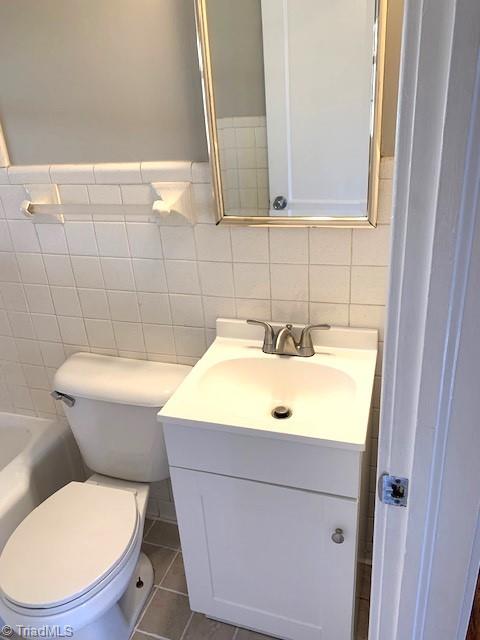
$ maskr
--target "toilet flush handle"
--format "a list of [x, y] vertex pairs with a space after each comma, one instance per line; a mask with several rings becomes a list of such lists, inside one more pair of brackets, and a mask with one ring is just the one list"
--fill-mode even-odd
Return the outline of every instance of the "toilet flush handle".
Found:
[[74, 406], [75, 402], [75, 398], [66, 394], [64, 394], [55, 390], [53, 391], [52, 391], [50, 395], [56, 400], [60, 400], [66, 404], [70, 408]]

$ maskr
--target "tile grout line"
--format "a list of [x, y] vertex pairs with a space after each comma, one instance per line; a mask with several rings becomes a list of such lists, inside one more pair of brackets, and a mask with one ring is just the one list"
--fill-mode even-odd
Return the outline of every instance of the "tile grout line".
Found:
[[169, 524], [173, 524], [174, 526], [178, 526], [178, 524], [176, 520], [171, 520], [167, 518], [159, 516], [154, 516], [156, 517], [150, 517], [151, 520], [153, 520], [153, 523], [160, 522], [166, 523]]
[[272, 272], [271, 249], [271, 236], [270, 229], [266, 230], [267, 235], [268, 257], [268, 264], [269, 284], [268, 282], [269, 288], [269, 299], [270, 319], [273, 320], [273, 313], [272, 290]]
[[[100, 253], [99, 244], [97, 236], [97, 230], [94, 218], [92, 214], [92, 219], [91, 221], [93, 234], [95, 241], [95, 245], [96, 251], [95, 255], [99, 258], [102, 275], [103, 280], [105, 280], [101, 263], [100, 257]], [[110, 318], [109, 319], [110, 324], [112, 329], [112, 334], [114, 342], [117, 355], [119, 350], [111, 316], [110, 302], [107, 295], [105, 289], [106, 300]], [[96, 347], [92, 347], [89, 336], [87, 330], [87, 326], [85, 322], [85, 318], [83, 314], [83, 308], [81, 318], [86, 339], [89, 350]], [[75, 290], [81, 309], [80, 297], [78, 291], [79, 287], [75, 284]], [[87, 185], [87, 192], [89, 203], [91, 200]], [[68, 246], [68, 240], [66, 245]], [[69, 248], [70, 253], [70, 247]]]
[[[29, 400], [29, 403], [32, 408], [28, 409], [20, 407], [15, 404], [15, 398], [13, 397], [13, 408], [17, 414], [21, 410], [32, 411], [35, 416], [40, 415], [34, 404], [30, 386], [25, 377], [25, 372], [24, 365], [29, 363], [24, 363], [20, 362], [20, 357], [18, 351], [18, 345], [17, 340], [22, 339], [15, 335], [10, 315], [10, 313], [17, 313], [18, 311], [14, 309], [9, 309], [5, 307], [5, 311], [8, 325], [10, 329], [10, 335], [15, 345], [16, 360], [21, 370], [26, 383], [25, 385], [18, 385], [26, 389], [26, 393]], [[32, 312], [30, 308], [30, 304], [27, 296], [18, 258], [18, 251], [15, 249], [10, 228], [8, 223], [8, 219], [5, 218], [7, 232], [14, 258], [14, 262], [19, 276], [19, 282], [25, 303], [25, 313], [27, 313], [33, 330], [33, 325], [31, 319]], [[46, 367], [43, 353], [38, 346], [43, 366]], [[35, 230], [35, 235], [41, 250], [41, 248], [36, 227]], [[40, 252], [41, 259], [43, 265], [43, 257]], [[38, 344], [38, 339], [33, 340]]]
[[[159, 589], [158, 585], [155, 584], [155, 574], [154, 577], [154, 583], [151, 595], [147, 599], [142, 611], [138, 619], [133, 632], [134, 633], [137, 631], [142, 631], [138, 628], [143, 619], [152, 601]], [[176, 549], [172, 559], [164, 573], [160, 581], [160, 584], [164, 580], [168, 572], [172, 566], [177, 556], [179, 555], [180, 551]], [[156, 521], [154, 520], [150, 526], [148, 533], [153, 529]], [[152, 543], [147, 543], [144, 536], [143, 542], [148, 544]], [[158, 547], [161, 547], [161, 545], [154, 545]], [[152, 636], [155, 637], [160, 637], [158, 636]], [[168, 547], [163, 547], [169, 549]]]
[[139, 633], [145, 636], [150, 638], [154, 638], [156, 640], [171, 640], [167, 638], [166, 637], [157, 635], [150, 632], [145, 631], [135, 628], [131, 637], [132, 638], [135, 633]]
[[232, 280], [233, 305], [235, 318], [238, 318], [238, 309], [236, 291], [235, 277], [234, 268], [233, 247], [232, 228], [227, 225], [228, 235], [228, 244], [230, 252], [230, 258], [229, 262]]
[[177, 552], [181, 551], [176, 547], [170, 546], [163, 544], [149, 541], [145, 539], [142, 541], [146, 544], [148, 544], [156, 547], [163, 548], [173, 551]]
[[134, 632], [138, 630], [139, 630], [139, 626], [141, 623], [154, 597], [157, 592], [157, 587], [154, 585], [151, 593], [147, 599], [143, 608], [139, 616], [134, 629]]
[[151, 520], [150, 524], [148, 526], [146, 532], [144, 527], [143, 537], [142, 541], [145, 541], [146, 536], [149, 534], [155, 523], [155, 520]]
[[200, 261], [198, 256], [197, 237], [195, 231], [195, 229], [198, 223], [196, 223], [191, 225], [193, 242], [194, 254], [195, 258], [194, 258], [196, 269], [195, 269], [199, 287], [199, 291], [198, 294], [183, 294], [186, 295], [197, 295], [200, 299], [200, 303], [202, 311], [202, 319], [203, 323], [201, 329], [203, 329], [204, 343], [204, 347], [206, 351], [208, 342], [207, 331], [207, 326], [203, 292], [202, 284], [199, 265]]
[[[155, 586], [160, 589], [160, 586], [165, 579], [173, 565], [180, 552], [177, 550], [168, 566], [167, 567], [164, 573], [159, 581], [158, 585]], [[169, 589], [164, 589], [167, 590]]]
[[168, 309], [169, 309], [170, 323], [174, 353], [175, 362], [178, 363], [178, 356], [176, 340], [174, 328], [174, 321], [172, 309], [171, 295], [170, 288], [168, 280], [166, 262], [167, 264], [167, 258], [165, 248], [166, 244], [164, 240], [163, 226], [157, 222], [157, 230], [159, 235], [162, 252], [162, 256], [161, 261], [165, 277], [165, 281]]
[[192, 610], [191, 613], [183, 631], [181, 635], [179, 640], [183, 640], [187, 632], [191, 622], [194, 616], [194, 612]]
[[349, 284], [348, 307], [348, 326], [351, 327], [351, 316], [352, 294], [352, 282], [353, 260], [353, 245], [354, 239], [353, 228], [350, 231], [350, 254], [349, 277]]
[[[145, 353], [147, 353], [144, 329], [144, 324], [142, 320], [137, 287], [133, 293], [134, 293], [138, 316], [138, 318], [134, 324], [138, 324], [141, 332], [142, 341]], [[128, 250], [128, 257], [131, 264], [132, 272], [133, 274], [133, 260], [131, 243], [127, 229], [127, 224], [126, 217], [122, 215], [123, 219], [122, 223]], [[115, 334], [112, 315], [109, 295], [106, 292], [107, 302], [111, 318], [112, 330], [115, 343], [118, 346]], [[122, 204], [125, 204], [121, 185], [119, 185], [120, 197]]]
[[311, 226], [307, 230], [307, 244], [306, 248], [307, 274], [307, 324], [312, 324], [311, 313], [311, 287], [310, 250]]
[[183, 596], [188, 598], [188, 593], [186, 593], [173, 589], [163, 586], [163, 582], [167, 576], [168, 575], [165, 575], [162, 580], [162, 581], [159, 585], [155, 585], [157, 586], [159, 590], [161, 590], [178, 595]]

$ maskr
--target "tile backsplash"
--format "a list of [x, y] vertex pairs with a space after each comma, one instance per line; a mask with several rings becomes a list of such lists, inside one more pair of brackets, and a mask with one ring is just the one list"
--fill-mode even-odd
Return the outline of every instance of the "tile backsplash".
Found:
[[[78, 350], [170, 362], [194, 364], [214, 338], [216, 317], [258, 318], [301, 323], [315, 322], [379, 328], [382, 353], [389, 250], [393, 158], [382, 160], [380, 187], [379, 225], [376, 229], [290, 228], [251, 228], [216, 224], [208, 163], [128, 163], [116, 165], [62, 165], [0, 169], [0, 410], [43, 416], [61, 413], [61, 403], [55, 403], [49, 395], [53, 373], [68, 355]], [[20, 204], [27, 196], [26, 185], [57, 183], [62, 204], [150, 204], [154, 198], [150, 183], [156, 181], [191, 181], [196, 224], [190, 224], [177, 215], [157, 220], [145, 215], [96, 215], [94, 205], [87, 212], [65, 217], [64, 223], [37, 224], [20, 213]], [[374, 417], [372, 429], [372, 453], [376, 452], [381, 364], [380, 357], [374, 393]], [[159, 510], [171, 501], [167, 488], [151, 494]], [[371, 493], [376, 482], [372, 471]]]
[[234, 117], [217, 119], [217, 126], [225, 212], [230, 213], [240, 213], [245, 216], [260, 215], [268, 215], [269, 203], [268, 172], [267, 130], [265, 116], [253, 116], [249, 117]]

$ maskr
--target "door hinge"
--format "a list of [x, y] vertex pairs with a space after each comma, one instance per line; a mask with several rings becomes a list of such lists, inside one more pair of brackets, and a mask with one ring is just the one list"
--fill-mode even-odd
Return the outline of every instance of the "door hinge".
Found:
[[382, 502], [389, 505], [398, 506], [407, 506], [408, 492], [408, 479], [406, 478], [384, 473], [379, 479], [379, 497]]

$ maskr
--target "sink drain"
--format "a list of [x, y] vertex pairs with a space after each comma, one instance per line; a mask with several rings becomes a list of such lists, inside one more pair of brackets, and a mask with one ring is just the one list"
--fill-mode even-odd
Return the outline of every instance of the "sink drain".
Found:
[[288, 418], [292, 415], [292, 411], [288, 407], [280, 405], [276, 407], [272, 410], [271, 415], [276, 419], [286, 419]]

